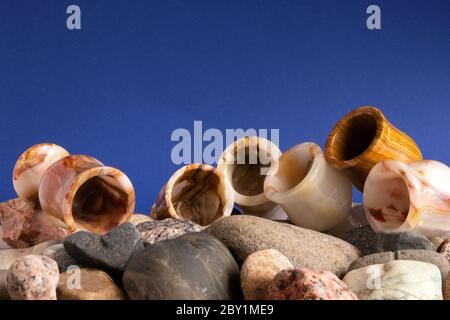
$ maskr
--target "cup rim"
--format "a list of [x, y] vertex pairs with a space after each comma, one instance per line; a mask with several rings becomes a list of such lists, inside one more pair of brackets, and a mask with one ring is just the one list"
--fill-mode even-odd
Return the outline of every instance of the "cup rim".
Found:
[[238, 150], [254, 145], [266, 152], [267, 152], [270, 146], [271, 166], [278, 160], [282, 153], [278, 147], [272, 142], [264, 137], [256, 136], [246, 136], [229, 145], [222, 154], [218, 160], [217, 169], [222, 172], [232, 188], [236, 204], [247, 207], [251, 207], [263, 205], [271, 201], [265, 195], [264, 191], [256, 195], [245, 195], [236, 191], [232, 184], [231, 176], [232, 172], [228, 169], [230, 164], [225, 160], [229, 157], [234, 157]]
[[[297, 194], [305, 185], [310, 183], [311, 180], [315, 179], [320, 168], [321, 167], [327, 164], [322, 149], [316, 143], [310, 142], [305, 142], [300, 144], [293, 146], [280, 156], [280, 157], [271, 167], [266, 177], [264, 185], [264, 192], [269, 200], [282, 204], [283, 200]], [[276, 175], [281, 161], [285, 157], [297, 152], [304, 152], [306, 151], [311, 153], [313, 161], [312, 165], [310, 169], [301, 181], [287, 191], [281, 192], [274, 188], [271, 184], [272, 181]], [[269, 193], [269, 189], [274, 191]]]
[[[375, 107], [371, 106], [364, 106], [359, 108], [355, 109], [348, 113], [338, 121], [330, 133], [326, 142], [325, 151], [325, 157], [330, 164], [335, 167], [341, 169], [352, 167], [359, 163], [371, 153], [376, 146], [383, 132], [388, 124], [388, 122], [382, 111]], [[333, 145], [339, 129], [339, 125], [344, 122], [349, 122], [353, 118], [362, 115], [371, 115], [375, 121], [377, 126], [375, 135], [370, 144], [364, 151], [353, 158], [345, 160], [337, 159], [333, 150]]]
[[180, 177], [186, 172], [192, 170], [202, 170], [209, 171], [218, 177], [220, 181], [224, 183], [225, 197], [226, 198], [230, 197], [230, 200], [224, 202], [223, 212], [221, 217], [230, 216], [233, 209], [234, 200], [233, 195], [232, 188], [230, 184], [223, 173], [219, 170], [208, 164], [203, 164], [195, 163], [193, 164], [185, 165], [176, 171], [169, 179], [166, 185], [164, 193], [164, 200], [169, 214], [172, 218], [179, 219], [186, 219], [178, 214], [174, 207], [172, 200], [172, 194], [173, 188]]
[[[96, 166], [85, 169], [76, 175], [65, 191], [64, 198], [62, 205], [62, 219], [67, 226], [69, 230], [73, 232], [77, 230], [86, 230], [90, 232], [100, 233], [102, 234], [108, 232], [109, 230], [94, 231], [90, 229], [81, 227], [74, 219], [72, 209], [73, 201], [78, 190], [85, 182], [94, 177], [98, 177], [107, 176], [112, 178], [119, 183], [121, 191], [127, 194], [127, 199], [126, 210], [119, 224], [130, 220], [134, 213], [135, 203], [135, 193], [134, 188], [129, 178], [120, 170], [109, 166], [105, 166], [95, 158], [87, 156], [85, 156], [100, 163]], [[67, 197], [68, 194], [72, 194], [72, 197]]]

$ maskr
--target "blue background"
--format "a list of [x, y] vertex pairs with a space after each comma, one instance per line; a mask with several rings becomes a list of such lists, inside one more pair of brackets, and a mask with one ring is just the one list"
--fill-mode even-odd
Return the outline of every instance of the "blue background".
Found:
[[[16, 158], [29, 146], [41, 142], [52, 142], [62, 145], [72, 153], [89, 154], [126, 172], [136, 187], [138, 211], [147, 213], [161, 187], [176, 168], [171, 161], [171, 150], [175, 143], [170, 141], [171, 132], [177, 128], [193, 129], [193, 120], [202, 120], [204, 128], [279, 128], [282, 151], [300, 142], [314, 141], [323, 146], [330, 130], [345, 113], [361, 105], [374, 105], [382, 109], [391, 122], [414, 138], [427, 158], [450, 164], [449, 132], [450, 70], [450, 1], [373, 1], [191, 0], [114, 1], [86, 0], [66, 1], [1, 0], [0, 5], [0, 195], [2, 201], [15, 196], [10, 177]], [[82, 13], [82, 30], [72, 32], [66, 28], [66, 7], [71, 4], [80, 5]], [[382, 30], [371, 31], [366, 28], [366, 7], [374, 3], [382, 9]]]

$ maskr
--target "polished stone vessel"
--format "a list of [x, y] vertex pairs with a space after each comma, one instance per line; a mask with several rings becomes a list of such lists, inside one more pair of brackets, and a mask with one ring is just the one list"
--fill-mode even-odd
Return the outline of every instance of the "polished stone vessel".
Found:
[[442, 235], [450, 229], [450, 168], [444, 164], [437, 161], [426, 160], [407, 163], [395, 160], [386, 160], [376, 165], [369, 174], [364, 187], [364, 205], [367, 218], [374, 231], [395, 232], [413, 231], [429, 238]]
[[245, 214], [255, 215], [267, 218], [285, 220], [287, 216], [276, 203], [269, 200], [264, 193], [264, 182], [268, 171], [271, 165], [281, 156], [281, 152], [275, 144], [265, 138], [254, 136], [247, 136], [236, 141], [227, 147], [220, 157], [217, 166], [218, 170], [222, 171], [230, 183], [233, 189], [235, 203], [241, 210]]
[[13, 186], [20, 199], [33, 201], [38, 206], [38, 192], [41, 179], [46, 170], [55, 162], [69, 155], [69, 152], [60, 146], [49, 143], [41, 143], [33, 146], [26, 150], [18, 159], [15, 165], [13, 173]]
[[220, 217], [229, 216], [232, 211], [234, 202], [233, 191], [230, 184], [221, 171], [209, 165], [203, 164], [190, 164], [176, 171], [161, 190], [158, 195], [156, 201], [151, 210], [151, 218], [160, 220], [168, 218], [181, 219], [188, 219], [202, 226], [209, 225]]
[[344, 171], [359, 190], [363, 191], [364, 183], [371, 169], [378, 163], [387, 159], [392, 159], [407, 162], [422, 160], [422, 155], [414, 140], [391, 124], [380, 110], [374, 107], [362, 107], [352, 111], [341, 119], [330, 133], [326, 143], [325, 152], [326, 157], [329, 163], [336, 168]]
[[291, 222], [298, 226], [318, 231], [327, 231], [344, 221], [348, 214], [352, 204], [352, 186], [350, 180], [341, 172], [328, 164], [319, 146], [313, 143], [302, 143], [288, 150], [273, 164], [268, 173], [264, 185], [264, 191], [267, 198], [281, 206], [287, 214]]
[[134, 212], [135, 200], [135, 192], [132, 184], [126, 175], [118, 169], [106, 166], [94, 158], [82, 155], [71, 155], [57, 161], [46, 170], [39, 186], [39, 198], [42, 209], [56, 225], [65, 228], [71, 232], [83, 230], [100, 234], [104, 234], [118, 225], [131, 219]]
[[205, 233], [189, 233], [175, 239], [161, 241], [138, 252], [133, 256], [128, 264], [123, 277], [123, 286], [130, 298], [140, 300], [217, 300], [240, 299], [242, 295], [240, 288], [239, 269], [233, 257], [226, 247], [216, 238]]

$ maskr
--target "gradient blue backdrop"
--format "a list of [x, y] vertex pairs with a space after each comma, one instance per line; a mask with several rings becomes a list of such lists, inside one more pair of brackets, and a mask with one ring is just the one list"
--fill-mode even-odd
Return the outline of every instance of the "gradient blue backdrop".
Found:
[[[192, 129], [194, 120], [203, 120], [204, 128], [280, 128], [281, 150], [301, 142], [314, 141], [323, 146], [328, 133], [337, 120], [353, 108], [363, 105], [378, 105], [394, 124], [411, 135], [420, 146], [425, 157], [450, 164], [449, 136], [450, 66], [450, 1], [380, 1], [186, 0], [182, 1], [160, 0], [145, 1], [79, 0], [1, 0], [0, 9], [0, 200], [15, 197], [10, 177], [16, 159], [27, 147], [40, 142], [56, 142], [74, 153], [89, 154], [126, 172], [136, 186], [138, 211], [148, 212], [160, 188], [176, 168], [169, 156], [174, 143], [170, 141], [171, 132], [178, 127]], [[374, 2], [382, 8], [382, 31], [369, 31], [366, 27], [366, 7]], [[82, 31], [69, 31], [66, 27], [66, 7], [71, 4], [80, 5], [82, 12]]]

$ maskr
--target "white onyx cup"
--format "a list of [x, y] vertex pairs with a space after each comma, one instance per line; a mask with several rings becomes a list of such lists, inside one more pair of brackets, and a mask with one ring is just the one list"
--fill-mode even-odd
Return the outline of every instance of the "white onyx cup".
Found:
[[267, 173], [272, 165], [282, 154], [279, 148], [272, 142], [262, 137], [252, 136], [246, 136], [229, 145], [222, 154], [218, 161], [217, 169], [222, 172], [230, 183], [233, 189], [234, 199], [235, 203], [244, 214], [253, 215], [275, 220], [285, 220], [287, 217], [283, 210], [275, 203], [269, 200], [264, 193], [264, 181]]
[[390, 233], [412, 231], [430, 238], [435, 236], [439, 236], [450, 230], [450, 168], [441, 162], [429, 160], [425, 160], [408, 163], [396, 160], [386, 160], [379, 163], [371, 170], [365, 183], [363, 196], [365, 213], [370, 224], [377, 233], [381, 231]]
[[264, 185], [264, 192], [268, 199], [280, 205], [284, 210], [293, 224], [302, 227], [318, 231], [327, 231], [338, 225], [346, 219], [352, 204], [352, 185], [349, 179], [342, 173], [328, 164], [320, 147], [313, 143], [303, 143], [293, 147], [287, 151], [273, 164], [268, 173]]

